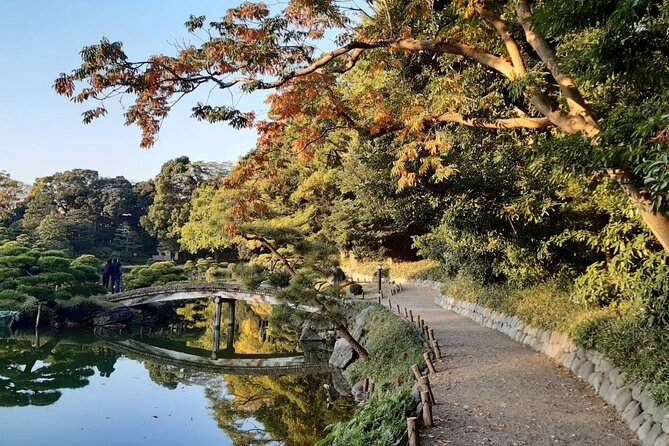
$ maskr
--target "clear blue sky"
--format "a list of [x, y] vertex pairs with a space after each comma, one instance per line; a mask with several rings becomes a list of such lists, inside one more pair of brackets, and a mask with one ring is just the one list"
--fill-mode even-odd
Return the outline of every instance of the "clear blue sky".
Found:
[[[126, 52], [132, 59], [142, 59], [151, 54], [174, 54], [173, 43], [194, 40], [186, 32], [183, 24], [191, 14], [206, 15], [208, 19], [220, 18], [228, 7], [238, 4], [237, 0], [66, 0], [0, 0], [0, 154], [0, 170], [7, 170], [12, 177], [27, 182], [32, 182], [35, 178], [74, 168], [94, 169], [104, 176], [122, 175], [131, 180], [142, 180], [155, 176], [164, 162], [177, 156], [187, 155], [193, 160], [220, 161], [235, 160], [254, 146], [256, 137], [255, 132], [234, 130], [226, 125], [202, 123], [190, 118], [191, 106], [207, 94], [184, 98], [172, 115], [164, 122], [158, 143], [150, 150], [139, 149], [140, 133], [138, 128], [124, 126], [121, 105], [108, 104], [109, 115], [85, 126], [81, 121], [81, 113], [94, 104], [74, 104], [64, 97], [56, 95], [52, 88], [53, 80], [62, 72], [68, 72], [80, 64], [79, 52], [83, 46], [96, 43], [103, 35], [113, 41], [122, 40]], [[260, 97], [242, 99], [243, 109], [253, 108], [261, 112], [266, 108]], [[219, 92], [211, 104], [230, 104], [230, 95]], [[130, 105], [132, 99], [127, 97], [125, 104]]]

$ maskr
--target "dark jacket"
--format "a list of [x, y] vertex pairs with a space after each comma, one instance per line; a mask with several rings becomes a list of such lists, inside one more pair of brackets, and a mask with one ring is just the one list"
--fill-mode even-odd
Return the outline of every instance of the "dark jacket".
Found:
[[122, 274], [121, 270], [121, 266], [122, 266], [120, 261], [113, 261], [111, 265], [111, 276], [117, 278], [115, 277], [120, 277]]

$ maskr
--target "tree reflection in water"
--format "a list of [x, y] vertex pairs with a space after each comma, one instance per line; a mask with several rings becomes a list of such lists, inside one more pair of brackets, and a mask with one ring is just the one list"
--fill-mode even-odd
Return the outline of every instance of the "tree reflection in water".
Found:
[[62, 390], [82, 388], [89, 384], [88, 378], [95, 374], [96, 367], [101, 376], [109, 377], [114, 369], [114, 365], [119, 355], [115, 352], [98, 345], [82, 344], [63, 339], [62, 334], [56, 333], [37, 346], [34, 339], [17, 337], [5, 339], [0, 343], [0, 407], [27, 406], [44, 406], [52, 404], [59, 400], [62, 395]]
[[[279, 440], [288, 445], [303, 446], [311, 445], [324, 436], [324, 429], [328, 425], [348, 418], [352, 411], [350, 401], [342, 399], [336, 400], [334, 406], [327, 408], [327, 396], [323, 385], [327, 380], [327, 374], [314, 375], [254, 376], [225, 375], [228, 390], [209, 388], [206, 393], [212, 404], [211, 408], [218, 425], [232, 439], [235, 446], [268, 444], [272, 440]], [[263, 427], [254, 425], [253, 420], [257, 421]]]
[[[97, 373], [106, 379], [114, 374], [116, 362], [121, 355], [143, 364], [151, 380], [166, 389], [175, 390], [180, 384], [203, 387], [211, 413], [218, 426], [237, 446], [262, 445], [278, 442], [293, 446], [311, 445], [321, 438], [327, 425], [347, 418], [353, 410], [348, 400], [340, 399], [329, 405], [324, 384], [330, 380], [326, 372], [296, 375], [238, 375], [217, 373], [186, 364], [179, 365], [120, 350], [114, 340], [117, 334], [108, 340], [88, 334], [63, 331], [47, 335], [39, 342], [31, 334], [0, 339], [0, 406], [49, 405], [59, 401], [64, 389], [75, 389], [88, 386], [90, 377]], [[236, 354], [286, 354], [300, 350], [297, 331], [286, 327], [266, 329], [266, 321], [270, 319], [272, 307], [266, 304], [238, 302], [234, 335], [234, 350]], [[173, 344], [205, 350], [213, 349], [213, 304], [190, 304], [179, 310], [195, 329], [179, 333], [165, 333], [147, 338], [137, 337], [135, 341]], [[222, 322], [223, 331], [228, 328], [227, 319]]]

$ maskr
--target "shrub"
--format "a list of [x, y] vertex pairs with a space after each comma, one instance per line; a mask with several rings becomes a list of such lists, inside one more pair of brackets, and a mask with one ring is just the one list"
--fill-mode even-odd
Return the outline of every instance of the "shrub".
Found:
[[338, 423], [326, 438], [316, 443], [317, 446], [385, 445], [396, 445], [406, 434], [406, 417], [410, 415], [414, 408], [414, 401], [409, 388], [405, 389], [386, 395], [379, 400], [368, 401], [366, 405], [356, 412], [353, 418], [347, 422]]
[[279, 270], [273, 272], [269, 274], [267, 280], [270, 285], [277, 288], [284, 288], [289, 286], [291, 277], [290, 274], [283, 270]]
[[255, 264], [238, 264], [233, 267], [233, 272], [235, 276], [242, 284], [246, 289], [251, 290], [256, 289], [265, 278], [266, 274], [266, 270], [263, 266]]
[[362, 294], [363, 292], [363, 288], [360, 284], [356, 283], [353, 283], [349, 285], [349, 290], [351, 294], [357, 296]]
[[27, 296], [26, 294], [13, 290], [3, 290], [1, 291], [0, 292], [0, 300], [7, 300], [20, 301], [24, 300]]

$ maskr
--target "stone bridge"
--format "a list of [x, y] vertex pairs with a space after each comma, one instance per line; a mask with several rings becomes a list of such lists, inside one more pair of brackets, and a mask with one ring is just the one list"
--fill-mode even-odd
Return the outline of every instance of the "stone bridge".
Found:
[[[253, 302], [262, 302], [275, 305], [281, 302], [275, 297], [276, 289], [270, 286], [262, 285], [254, 290], [245, 290], [240, 283], [232, 282], [215, 282], [211, 283], [180, 283], [154, 287], [142, 288], [106, 296], [109, 301], [127, 306], [131, 306], [170, 301], [189, 300], [218, 297], [225, 301], [232, 301], [241, 300]], [[315, 312], [316, 308], [301, 305], [296, 308], [309, 312]]]
[[235, 354], [230, 357], [218, 357], [214, 354], [209, 358], [197, 353], [172, 350], [132, 339], [116, 341], [107, 341], [106, 344], [129, 357], [138, 357], [142, 359], [149, 359], [163, 364], [177, 366], [187, 366], [198, 370], [237, 374], [242, 375], [274, 375], [297, 374], [324, 372], [328, 370], [327, 363], [311, 361], [303, 355], [293, 355], [289, 356], [254, 354], [245, 355]]

